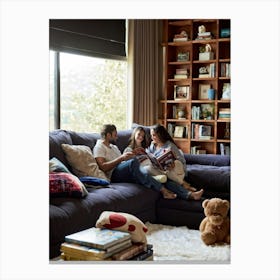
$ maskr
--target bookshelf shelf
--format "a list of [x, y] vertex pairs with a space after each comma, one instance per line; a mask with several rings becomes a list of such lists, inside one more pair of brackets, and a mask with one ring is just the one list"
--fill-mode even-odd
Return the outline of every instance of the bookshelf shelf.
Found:
[[[230, 99], [222, 99], [226, 94], [223, 95], [225, 87], [231, 84], [230, 67], [231, 59], [230, 55], [231, 37], [223, 38], [224, 29], [230, 30], [230, 19], [183, 19], [181, 20], [164, 20], [163, 29], [163, 40], [162, 45], [164, 57], [164, 86], [163, 94], [160, 101], [161, 110], [160, 111], [159, 121], [167, 128], [170, 133], [177, 125], [184, 126], [186, 132], [184, 138], [173, 138], [177, 145], [186, 153], [195, 153], [198, 148], [199, 151], [203, 150], [208, 154], [223, 154], [230, 149], [230, 138], [225, 139], [224, 134], [230, 135], [230, 118], [221, 119], [219, 116], [230, 116], [230, 107], [231, 103]], [[174, 89], [176, 85], [189, 87], [188, 98], [184, 100], [174, 100]], [[195, 138], [195, 127], [196, 125], [196, 132], [205, 128], [211, 132], [211, 139], [198, 139], [197, 134]], [[207, 99], [207, 93], [202, 94], [202, 88], [206, 89], [210, 87], [215, 90], [215, 95], [213, 100]], [[174, 76], [178, 69], [187, 69], [188, 77], [179, 79]], [[187, 32], [187, 41], [174, 41], [182, 31]], [[177, 112], [181, 108], [184, 112], [186, 119], [173, 118]], [[205, 117], [205, 109], [212, 105], [213, 109], [211, 118]], [[210, 77], [198, 77], [204, 75], [201, 68], [206, 68]], [[193, 108], [199, 111], [199, 117], [193, 117]], [[206, 29], [204, 33], [198, 34], [198, 30], [204, 25]], [[201, 55], [201, 52], [208, 50], [210, 55]], [[184, 60], [180, 59], [182, 54], [184, 55]], [[200, 110], [204, 108], [202, 116]]]

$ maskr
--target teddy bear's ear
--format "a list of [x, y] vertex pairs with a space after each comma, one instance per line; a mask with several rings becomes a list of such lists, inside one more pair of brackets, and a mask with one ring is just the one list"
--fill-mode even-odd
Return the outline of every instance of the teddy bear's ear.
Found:
[[202, 206], [204, 209], [206, 207], [209, 201], [209, 199], [207, 199], [203, 201]]
[[229, 201], [225, 200], [221, 201], [224, 203], [222, 204], [228, 208], [230, 207], [230, 205]]

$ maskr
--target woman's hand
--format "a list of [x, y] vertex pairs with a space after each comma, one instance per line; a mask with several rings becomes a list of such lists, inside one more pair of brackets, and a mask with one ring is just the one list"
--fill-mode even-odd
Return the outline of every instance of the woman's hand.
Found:
[[175, 163], [174, 162], [170, 162], [172, 163], [168, 164], [167, 168], [165, 169], [170, 170], [171, 170], [175, 167]]

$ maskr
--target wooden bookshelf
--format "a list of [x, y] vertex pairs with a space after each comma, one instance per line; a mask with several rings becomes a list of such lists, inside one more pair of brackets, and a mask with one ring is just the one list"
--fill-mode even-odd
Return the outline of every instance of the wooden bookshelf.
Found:
[[[164, 58], [163, 66], [164, 72], [164, 89], [162, 97], [160, 101], [161, 113], [159, 120], [169, 131], [176, 126], [185, 126], [187, 133], [181, 138], [174, 138], [175, 142], [184, 152], [189, 153], [195, 152], [195, 146], [199, 150], [206, 151], [207, 154], [221, 154], [221, 148], [230, 147], [230, 96], [223, 94], [223, 90], [227, 91], [231, 81], [230, 72], [230, 49], [231, 41], [229, 32], [230, 30], [230, 19], [185, 19], [183, 20], [164, 20], [163, 29], [163, 41], [162, 45]], [[189, 86], [189, 91], [188, 98], [184, 100], [175, 100], [174, 95], [174, 86]], [[195, 134], [194, 128], [200, 126], [211, 126], [211, 139], [202, 139]], [[193, 114], [192, 109], [195, 105], [196, 112], [201, 110], [201, 104], [211, 104], [213, 110], [212, 114], [204, 112], [204, 115], [198, 113], [199, 117]], [[213, 100], [208, 99], [207, 90], [209, 88], [215, 89], [215, 95]], [[186, 69], [188, 74], [187, 77], [177, 77], [178, 69]], [[181, 107], [184, 112], [184, 118], [179, 118], [176, 114], [177, 107]], [[179, 41], [174, 41], [175, 35], [187, 33], [187, 40], [180, 37]], [[198, 40], [198, 31], [202, 24], [205, 28], [203, 32]], [[201, 54], [206, 49], [208, 52]], [[224, 95], [228, 99], [222, 98]], [[203, 105], [204, 108], [208, 106]]]

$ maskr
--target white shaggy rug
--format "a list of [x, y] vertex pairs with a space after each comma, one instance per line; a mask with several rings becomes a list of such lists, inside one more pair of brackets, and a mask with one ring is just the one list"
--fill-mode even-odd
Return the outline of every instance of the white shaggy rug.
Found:
[[179, 262], [208, 263], [230, 263], [230, 246], [226, 244], [220, 245], [206, 246], [201, 239], [199, 230], [191, 230], [184, 226], [177, 227], [157, 224], [152, 224], [148, 222], [146, 225], [148, 228], [147, 237], [148, 243], [153, 245], [154, 257], [154, 261], [168, 261]]

